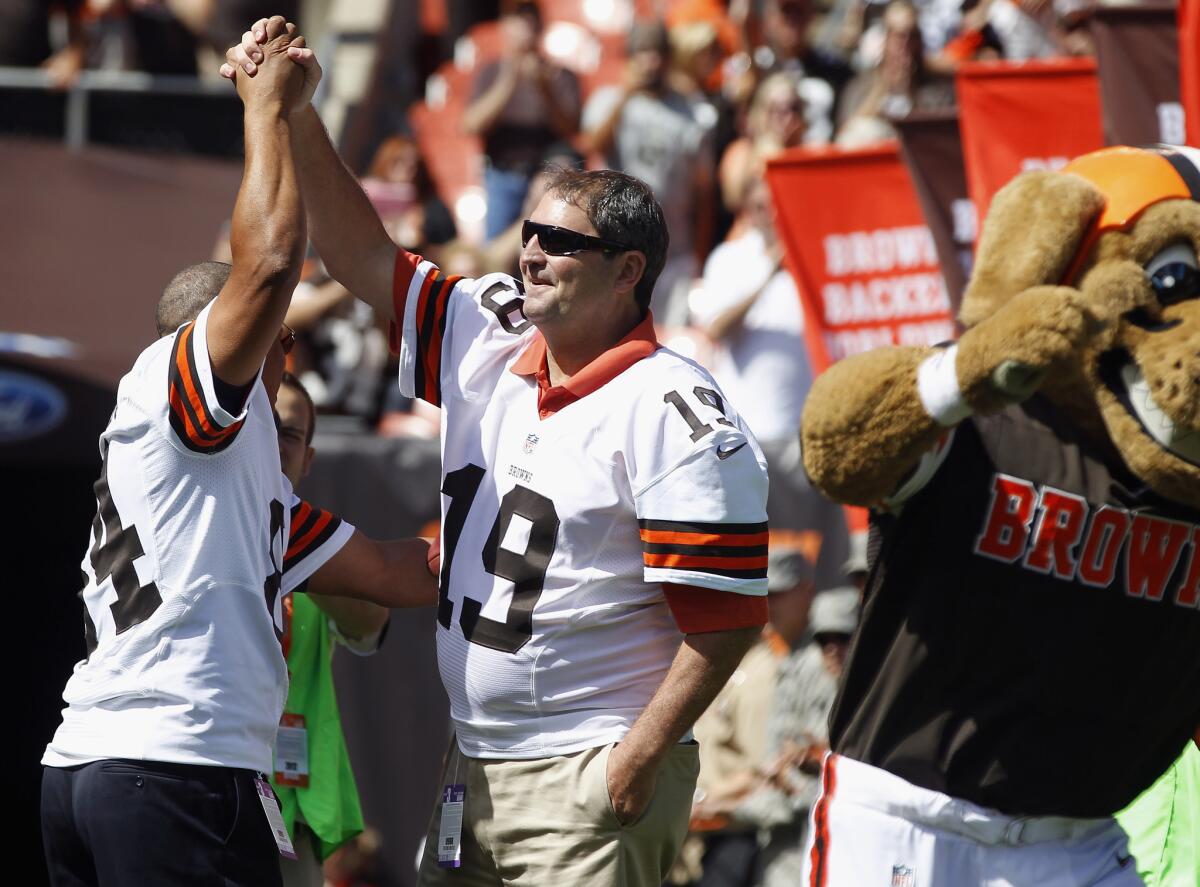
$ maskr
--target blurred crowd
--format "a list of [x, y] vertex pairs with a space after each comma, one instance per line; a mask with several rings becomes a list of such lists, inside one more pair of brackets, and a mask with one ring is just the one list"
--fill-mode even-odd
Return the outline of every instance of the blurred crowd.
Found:
[[[381, 141], [362, 181], [399, 244], [436, 262], [449, 273], [476, 276], [495, 271], [516, 273], [520, 222], [541, 197], [546, 165], [606, 166], [631, 173], [651, 184], [667, 216], [672, 244], [651, 305], [663, 342], [707, 365], [777, 463], [785, 463], [810, 379], [796, 287], [785, 266], [764, 176], [765, 161], [789, 147], [833, 144], [856, 148], [894, 136], [893, 121], [913, 112], [954, 106], [953, 71], [965, 60], [1089, 53], [1084, 9], [1077, 0], [889, 0], [730, 0], [681, 0], [663, 5], [661, 18], [635, 20], [621, 41], [622, 61], [607, 78], [583, 77], [547, 48], [545, 11], [533, 0], [504, 4], [490, 58], [477, 59], [462, 110], [451, 104], [463, 138], [481, 147], [465, 164], [479, 170], [476, 203], [482, 197], [482, 224], [475, 225], [457, 183], [435, 182], [426, 152], [439, 150], [414, 132], [397, 132]], [[385, 434], [436, 434], [436, 416], [412, 415], [412, 405], [398, 400], [383, 331], [322, 273], [316, 260], [288, 319], [306, 340], [294, 367], [313, 391], [323, 412], [358, 415]]]
[[[486, 26], [497, 38], [472, 67], [469, 93], [456, 112], [461, 138], [481, 148], [462, 178], [476, 181], [483, 208], [473, 216], [460, 191], [433, 176], [429, 144], [415, 127], [383, 135], [360, 177], [395, 242], [438, 263], [448, 275], [517, 274], [521, 224], [544, 193], [547, 166], [611, 166], [649, 182], [665, 211], [672, 244], [651, 305], [662, 342], [707, 366], [761, 443], [771, 469], [771, 526], [824, 536], [821, 568], [813, 546], [773, 544], [769, 572], [771, 624], [697, 728], [704, 756], [690, 839], [672, 881], [700, 885], [795, 884], [836, 682], [856, 620], [866, 568], [865, 546], [836, 549], [828, 544], [841, 515], [808, 489], [801, 467], [796, 430], [811, 379], [797, 287], [787, 269], [764, 175], [766, 161], [790, 147], [829, 145], [858, 147], [894, 137], [893, 122], [915, 112], [954, 106], [953, 72], [965, 61], [1090, 54], [1087, 0], [667, 0], [630, 4], [637, 16], [616, 42], [619, 58], [605, 77], [581, 77], [544, 39], [563, 1], [510, 0]], [[61, 0], [55, 3], [0, 0], [0, 66], [42, 66], [64, 87], [86, 66], [186, 75], [216, 69], [221, 53], [259, 15], [282, 13], [310, 32], [298, 0]], [[438, 412], [399, 396], [387, 331], [364, 305], [326, 274], [313, 253], [286, 319], [300, 336], [289, 360], [323, 415], [339, 415], [382, 434], [436, 437]], [[377, 837], [368, 835], [333, 859], [326, 873], [332, 883], [366, 884]], [[228, 243], [220, 238], [214, 257], [227, 259]]]
[[[791, 146], [862, 146], [894, 136], [893, 121], [915, 112], [954, 106], [953, 70], [964, 61], [1090, 54], [1085, 0], [612, 0], [613, 11], [626, 3], [633, 18], [623, 36], [601, 35], [618, 57], [603, 76], [585, 76], [546, 38], [559, 14], [584, 0], [503, 0], [496, 22], [478, 23], [451, 37], [467, 39], [482, 28], [495, 38], [476, 41], [469, 94], [454, 113], [462, 143], [481, 146], [458, 181], [435, 181], [430, 146], [413, 127], [382, 135], [362, 173], [363, 184], [398, 244], [466, 277], [516, 269], [520, 222], [541, 197], [546, 165], [608, 166], [632, 173], [651, 184], [667, 215], [672, 245], [651, 306], [663, 341], [708, 366], [764, 445], [774, 468], [799, 463], [788, 451], [810, 378], [796, 288], [785, 266], [764, 177], [765, 161]], [[175, 74], [213, 74], [225, 48], [238, 40], [245, 23], [272, 12], [298, 19], [304, 32], [320, 31], [331, 5], [297, 0], [0, 0], [0, 66], [42, 66], [64, 87], [86, 66]], [[438, 418], [398, 396], [385, 331], [362, 304], [326, 276], [314, 254], [287, 320], [302, 336], [291, 367], [310, 389], [321, 413], [354, 417], [383, 434], [434, 436]], [[473, 206], [458, 185], [474, 177], [480, 186]]]

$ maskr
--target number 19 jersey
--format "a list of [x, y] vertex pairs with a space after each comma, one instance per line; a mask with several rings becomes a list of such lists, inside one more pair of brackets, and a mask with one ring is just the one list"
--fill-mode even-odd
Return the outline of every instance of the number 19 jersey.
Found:
[[503, 274], [468, 281], [444, 276], [430, 264], [401, 251], [396, 265], [394, 346], [399, 350], [401, 391], [443, 407], [442, 559], [437, 638], [439, 663], [462, 751], [470, 757], [523, 759], [559, 755], [616, 741], [628, 731], [664, 678], [682, 639], [663, 594], [663, 582], [748, 596], [766, 595], [767, 546], [765, 460], [748, 430], [726, 403], [706, 370], [655, 343], [649, 318], [613, 349], [566, 384], [587, 387], [555, 409], [539, 396], [538, 371], [545, 366], [545, 343], [521, 313], [521, 285]]

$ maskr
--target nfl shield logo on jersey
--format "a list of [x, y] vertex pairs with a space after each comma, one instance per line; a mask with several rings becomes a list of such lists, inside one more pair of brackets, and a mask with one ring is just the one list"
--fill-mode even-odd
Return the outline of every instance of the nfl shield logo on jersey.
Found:
[[530, 433], [527, 436], [523, 445], [523, 451], [526, 455], [531, 454], [538, 443], [540, 439], [538, 435]]
[[912, 868], [901, 865], [894, 865], [892, 869], [892, 874], [890, 887], [914, 887], [915, 881]]

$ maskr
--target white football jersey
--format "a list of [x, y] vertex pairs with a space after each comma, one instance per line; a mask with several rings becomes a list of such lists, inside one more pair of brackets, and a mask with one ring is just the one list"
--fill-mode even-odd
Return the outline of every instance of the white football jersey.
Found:
[[231, 415], [216, 398], [205, 333], [211, 305], [192, 323], [148, 347], [119, 385], [116, 409], [99, 443], [104, 466], [95, 487], [98, 504], [91, 547], [82, 561], [88, 658], [78, 663], [64, 690], [64, 719], [42, 758], [45, 765], [68, 766], [106, 758], [125, 758], [270, 770], [272, 745], [287, 691], [287, 672], [281, 648], [282, 596], [301, 583], [343, 546], [353, 531], [349, 524], [296, 498], [281, 471], [273, 412], [264, 385], [256, 379], [241, 414]]
[[443, 494], [441, 591], [437, 632], [439, 663], [461, 749], [472, 758], [533, 758], [558, 755], [620, 740], [663, 680], [682, 639], [664, 597], [662, 582], [747, 595], [766, 594], [767, 539], [765, 462], [757, 444], [702, 367], [664, 348], [653, 350], [584, 397], [557, 410], [540, 414], [536, 381], [512, 370], [527, 347], [541, 347], [540, 337], [521, 314], [521, 285], [503, 274], [470, 281], [446, 277], [430, 264], [400, 253], [395, 280], [401, 390], [443, 407]]

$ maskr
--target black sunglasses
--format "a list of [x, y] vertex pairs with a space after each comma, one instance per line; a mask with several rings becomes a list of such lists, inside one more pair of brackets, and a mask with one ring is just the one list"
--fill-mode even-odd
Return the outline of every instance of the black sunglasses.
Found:
[[521, 243], [524, 248], [533, 237], [537, 237], [541, 248], [547, 255], [562, 256], [571, 255], [582, 251], [597, 250], [608, 252], [617, 251], [630, 251], [635, 248], [625, 244], [585, 234], [561, 227], [536, 223], [528, 219], [522, 222], [521, 235]]
[[281, 333], [279, 340], [284, 355], [289, 355], [296, 341], [297, 332], [285, 323], [283, 323]]

